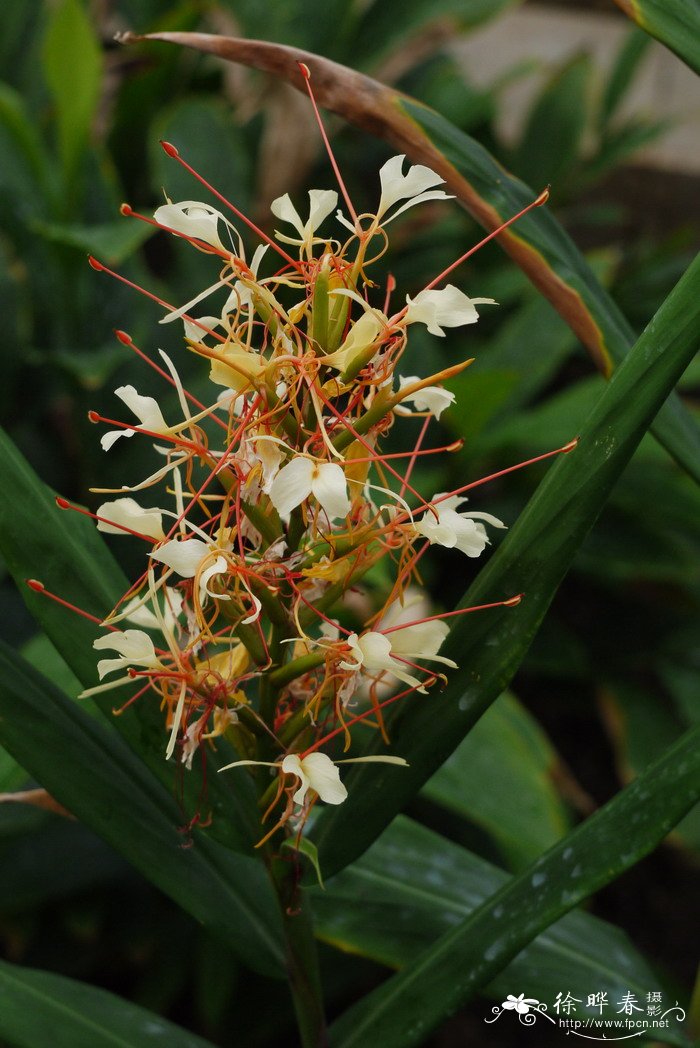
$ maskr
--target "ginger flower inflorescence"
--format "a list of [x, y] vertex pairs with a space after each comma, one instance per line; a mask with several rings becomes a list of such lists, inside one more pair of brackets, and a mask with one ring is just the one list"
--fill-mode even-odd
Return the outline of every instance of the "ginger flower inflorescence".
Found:
[[[339, 746], [349, 749], [357, 724], [386, 732], [381, 710], [394, 690], [424, 693], [458, 664], [439, 652], [449, 632], [446, 620], [417, 589], [417, 561], [432, 543], [474, 558], [481, 554], [501, 521], [486, 512], [465, 510], [459, 493], [418, 493], [410, 481], [418, 457], [459, 448], [424, 448], [427, 424], [450, 408], [456, 398], [443, 384], [471, 362], [463, 359], [435, 375], [401, 373], [410, 327], [422, 324], [432, 336], [478, 321], [477, 306], [492, 299], [470, 297], [441, 278], [394, 306], [370, 278], [371, 266], [387, 245], [386, 226], [400, 213], [423, 202], [447, 199], [440, 176], [397, 155], [379, 171], [380, 200], [375, 214], [345, 215], [333, 190], [310, 190], [307, 219], [286, 194], [271, 203], [275, 236], [262, 233], [249, 262], [239, 226], [216, 207], [200, 201], [166, 202], [149, 220], [213, 258], [213, 283], [180, 308], [166, 303], [165, 323], [183, 323], [185, 348], [203, 361], [212, 386], [201, 402], [183, 388], [176, 363], [163, 353], [154, 367], [171, 388], [166, 404], [124, 385], [114, 392], [131, 413], [125, 423], [90, 416], [110, 426], [101, 438], [106, 453], [124, 436], [151, 442], [155, 461], [150, 474], [110, 492], [95, 514], [101, 532], [136, 536], [148, 545], [148, 568], [106, 619], [95, 649], [113, 653], [98, 662], [99, 683], [85, 695], [120, 687], [142, 702], [154, 691], [165, 716], [163, 754], [190, 769], [195, 758], [220, 749], [230, 768], [247, 767], [259, 783], [271, 836], [291, 818], [297, 826], [317, 800], [339, 805], [347, 794], [339, 776]], [[396, 421], [414, 433], [411, 451], [382, 455], [380, 441]], [[393, 566], [393, 580], [383, 595], [362, 582], [380, 559]], [[400, 755], [371, 758], [401, 765]], [[120, 342], [133, 347], [130, 337], [119, 331]]]

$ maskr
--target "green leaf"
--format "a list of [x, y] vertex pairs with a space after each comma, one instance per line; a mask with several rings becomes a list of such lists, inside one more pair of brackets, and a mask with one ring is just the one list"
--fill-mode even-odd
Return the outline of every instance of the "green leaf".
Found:
[[66, 185], [74, 173], [81, 154], [86, 146], [91, 125], [100, 96], [102, 73], [102, 54], [95, 32], [80, 0], [62, 0], [53, 11], [47, 27], [43, 49], [43, 66], [46, 79], [55, 103], [59, 153]]
[[[321, 939], [346, 952], [356, 953], [398, 970], [413, 964], [441, 935], [449, 932], [511, 880], [503, 871], [421, 825], [400, 815], [360, 860], [330, 880], [324, 892], [313, 890], [313, 903], [317, 933]], [[558, 920], [513, 959], [482, 991], [486, 996], [500, 1001], [516, 989], [542, 1001], [553, 1001], [564, 986], [582, 988], [588, 986], [607, 991], [611, 1001], [629, 990], [638, 994], [638, 1000], [652, 987], [658, 987], [659, 977], [619, 929], [582, 911], [575, 910]], [[686, 1045], [686, 1039], [680, 1035], [668, 1043]]]
[[650, 43], [650, 37], [640, 29], [631, 29], [617, 55], [607, 80], [601, 102], [599, 117], [600, 128], [604, 128], [614, 116], [629, 90], [640, 63], [647, 51]]
[[[11, 496], [0, 501], [0, 550], [33, 615], [71, 671], [85, 687], [96, 684], [96, 662], [92, 644], [101, 631], [97, 625], [28, 588], [25, 579], [38, 576], [49, 591], [102, 621], [129, 587], [127, 581], [92, 522], [80, 514], [59, 509], [51, 492], [36, 476], [5, 434], [0, 431], [0, 483]], [[215, 750], [208, 751], [207, 781], [205, 789], [202, 768], [196, 764], [182, 781], [184, 811], [213, 817], [206, 831], [230, 847], [249, 854], [259, 833], [259, 819], [253, 783], [246, 776], [233, 784], [229, 777], [216, 775], [216, 768], [237, 759], [233, 748], [220, 739]], [[123, 691], [116, 697], [109, 692], [94, 701], [165, 786], [172, 790], [175, 777], [174, 765], [164, 760], [166, 738], [162, 714], [154, 700], [136, 702], [115, 719], [112, 714], [113, 703], [129, 698]]]
[[445, 763], [428, 782], [422, 792], [430, 800], [476, 823], [496, 841], [510, 868], [515, 869], [525, 866], [565, 834], [570, 825], [568, 815], [556, 789], [554, 776], [558, 758], [549, 741], [535, 720], [511, 694], [504, 694], [498, 698]]
[[423, 1043], [428, 1033], [485, 985], [539, 933], [650, 852], [700, 797], [700, 727], [695, 727], [635, 781], [523, 873], [513, 878], [407, 967], [346, 1012], [331, 1028], [333, 1048], [352, 1048], [357, 1045], [405, 1048]]
[[551, 184], [555, 195], [559, 184], [579, 159], [586, 122], [593, 66], [590, 55], [583, 54], [575, 56], [553, 75], [535, 101], [527, 119], [521, 140], [513, 158], [513, 168], [524, 181], [536, 186]]
[[216, 186], [225, 186], [225, 190], [242, 210], [247, 206], [252, 174], [248, 143], [240, 126], [233, 118], [230, 105], [216, 98], [189, 97], [161, 110], [152, 128], [152, 190], [162, 198], [163, 186], [171, 200], [189, 199], [194, 191], [192, 175], [185, 171], [167, 157], [159, 143], [163, 139], [170, 141], [201, 170], [209, 182]]
[[[457, 396], [457, 407], [450, 410], [446, 418], [451, 428], [469, 444], [470, 454], [474, 454], [474, 445], [481, 449], [483, 440], [489, 445], [489, 436], [494, 426], [500, 430], [499, 419], [522, 419], [522, 408], [545, 389], [575, 348], [577, 342], [570, 329], [542, 297], [529, 297], [494, 333], [473, 351], [476, 358], [474, 365], [445, 385]], [[531, 340], [533, 331], [538, 333], [537, 354], [523, 354], [523, 346]], [[547, 447], [551, 446], [552, 437], [547, 430]]]
[[116, 732], [90, 716], [3, 644], [0, 650], [0, 742], [50, 794], [217, 936], [222, 937], [247, 964], [269, 974], [278, 974], [282, 963], [281, 928], [274, 896], [261, 863], [234, 854], [196, 831], [191, 842], [183, 835], [181, 811], [173, 796], [160, 784]]
[[0, 184], [4, 193], [8, 190], [31, 201], [35, 210], [40, 211], [51, 197], [51, 164], [42, 143], [21, 96], [6, 84], [0, 83], [0, 151], [3, 161], [0, 171]]
[[0, 749], [0, 792], [14, 791], [26, 782], [29, 776], [5, 750]]
[[0, 961], [0, 1035], [12, 1042], [13, 1048], [213, 1048], [209, 1042], [132, 1003], [125, 1001], [106, 991], [48, 972], [23, 968]]
[[152, 235], [153, 229], [147, 223], [124, 219], [120, 221], [90, 226], [39, 222], [32, 223], [32, 228], [40, 235], [50, 242], [73, 248], [85, 254], [93, 254], [106, 264], [112, 266], [117, 266], [130, 256]]
[[312, 841], [307, 837], [301, 837], [297, 838], [290, 838], [282, 842], [282, 847], [305, 856], [312, 866], [319, 886], [324, 889], [324, 884], [318, 859], [318, 853], [316, 848]]
[[[396, 707], [387, 720], [393, 751], [406, 759], [410, 767], [399, 770], [385, 765], [356, 765], [346, 778], [349, 796], [341, 807], [323, 810], [313, 831], [325, 877], [338, 870], [361, 854], [444, 761], [506, 685], [520, 664], [566, 571], [656, 412], [694, 354], [700, 341], [700, 260], [699, 256], [662, 306], [634, 348], [608, 384], [580, 432], [580, 441], [574, 451], [561, 456], [460, 604], [466, 609], [524, 593], [521, 604], [461, 617], [440, 652], [458, 662], [463, 671], [453, 674], [439, 698], [427, 701], [414, 697]], [[382, 747], [374, 736], [368, 747], [369, 754]]]
[[97, 889], [111, 893], [113, 885], [123, 883], [125, 877], [135, 878], [127, 863], [90, 830], [76, 821], [47, 813], [27, 804], [4, 804], [0, 812], [0, 910], [4, 915], [21, 916], [62, 899]]
[[[566, 233], [548, 210], [541, 208], [520, 220], [514, 230], [501, 236], [500, 241], [570, 325], [605, 374], [623, 361], [634, 341], [632, 329], [612, 300], [596, 279], [588, 264]], [[451, 126], [438, 115], [409, 99], [398, 104], [408, 118], [419, 126], [442, 161], [446, 174], [451, 166], [460, 175], [450, 183], [466, 207], [485, 216], [490, 213], [494, 225], [517, 212], [533, 199], [534, 194], [521, 183], [509, 176], [481, 146]], [[652, 432], [663, 445], [696, 480], [700, 481], [700, 426], [675, 396], [671, 394], [654, 421]]]
[[664, 44], [686, 62], [696, 73], [700, 73], [700, 8], [696, 2], [685, 0], [615, 0], [619, 7], [646, 32]]
[[[426, 164], [445, 179], [446, 187], [487, 230], [494, 230], [534, 200], [535, 193], [508, 173], [482, 146], [426, 106], [377, 82], [318, 56], [263, 42], [203, 34], [163, 33], [131, 37], [133, 41], [146, 39], [178, 44], [270, 72], [306, 91], [306, 83], [297, 66], [298, 56], [311, 66], [316, 101], [373, 135], [385, 138], [416, 162]], [[598, 368], [607, 375], [622, 361], [635, 339], [631, 327], [595, 277], [583, 256], [550, 212], [541, 206], [518, 223], [517, 227], [500, 234], [498, 241], [563, 317], [587, 349]], [[653, 428], [654, 435], [695, 479], [700, 482], [700, 426], [673, 395], [660, 411]], [[674, 7], [685, 1], [674, 0]]]
[[[345, 53], [336, 57], [362, 68], [375, 67], [383, 56], [428, 32], [431, 24], [448, 22], [455, 32], [476, 28], [501, 14], [521, 0], [403, 0], [401, 7], [401, 17], [397, 19], [395, 8], [381, 0], [374, 0], [369, 4], [362, 5], [362, 16], [351, 38], [346, 40]], [[326, 51], [322, 40], [318, 49]]]
[[[681, 730], [680, 719], [672, 707], [662, 700], [658, 692], [644, 687], [640, 682], [615, 681], [606, 685], [602, 690], [601, 699], [605, 722], [614, 749], [618, 774], [623, 781], [629, 780], [643, 769], [679, 736]], [[700, 851], [700, 808], [697, 808], [678, 824], [674, 832], [674, 838], [695, 849]], [[694, 683], [697, 696], [697, 676]]]
[[[50, 680], [67, 695], [75, 700], [82, 689], [80, 682], [61, 657], [46, 636], [42, 634], [38, 634], [22, 647], [21, 654], [29, 664]], [[84, 709], [96, 709], [89, 700], [83, 700], [81, 704]]]

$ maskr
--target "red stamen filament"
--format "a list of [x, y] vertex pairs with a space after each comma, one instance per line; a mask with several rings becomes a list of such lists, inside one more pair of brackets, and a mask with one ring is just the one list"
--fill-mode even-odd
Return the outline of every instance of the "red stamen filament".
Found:
[[[167, 382], [174, 388], [178, 387], [171, 374], [150, 358], [134, 343], [130, 335], [123, 330], [115, 329], [114, 334], [118, 341], [132, 350], [146, 363]], [[183, 387], [184, 394], [188, 401], [201, 411], [207, 410], [206, 406], [192, 394]], [[212, 414], [209, 416], [211, 420], [226, 430], [228, 429], [227, 424], [214, 413], [212, 408]]]
[[[416, 441], [412, 455], [407, 468], [402, 486], [399, 493], [402, 498], [408, 482], [412, 473], [417, 455], [426, 453], [419, 450], [426, 433], [432, 417], [429, 414], [424, 421]], [[458, 442], [459, 447], [463, 446], [463, 439]], [[444, 450], [453, 450], [451, 446]], [[455, 444], [455, 450], [457, 449]]]
[[295, 269], [300, 269], [300, 263], [295, 260], [280, 247], [278, 243], [265, 233], [231, 202], [227, 199], [182, 158], [177, 149], [172, 144], [161, 140], [161, 145], [167, 155], [173, 158], [218, 199], [263, 240], [269, 244], [283, 259]]
[[457, 609], [452, 611], [433, 615], [377, 631], [385, 635], [404, 629], [430, 621], [439, 620], [478, 611], [499, 607], [510, 607], [515, 606], [521, 601], [524, 594], [522, 593], [505, 600], [461, 609]]
[[91, 512], [84, 508], [71, 503], [58, 495], [55, 500], [57, 507], [63, 510], [71, 510], [94, 520], [105, 523], [117, 528], [121, 531], [143, 540], [153, 545], [156, 540], [151, 536], [146, 535], [130, 528], [127, 526]]
[[[35, 592], [39, 593], [84, 618], [100, 626], [103, 626], [103, 620], [87, 612], [68, 601], [60, 597], [47, 589], [43, 583], [35, 579], [27, 579], [26, 584]], [[104, 625], [104, 627], [115, 632], [119, 632], [118, 628], [108, 625]]]
[[[416, 457], [425, 456], [446, 452], [455, 452], [461, 449], [464, 444], [464, 440], [460, 439], [448, 445], [442, 447], [420, 450], [415, 450], [404, 452], [398, 452], [386, 454], [374, 454], [370, 456], [354, 458], [346, 460], [347, 465], [359, 464], [369, 462], [384, 462], [390, 460], [409, 457], [413, 461]], [[429, 417], [424, 421], [430, 422]]]
[[304, 62], [297, 62], [303, 78], [314, 112], [319, 130], [337, 180], [340, 189], [356, 229], [360, 230], [358, 217], [351, 200], [325, 130], [311, 86], [311, 73], [309, 68]]
[[214, 245], [163, 224], [154, 219], [135, 211], [127, 204], [122, 204], [120, 208], [121, 214], [126, 217], [132, 217], [187, 241], [199, 250], [203, 250], [207, 253], [215, 254], [233, 266], [242, 270], [246, 276], [252, 276], [252, 272], [234, 253], [218, 248]]
[[152, 431], [136, 425], [125, 423], [102, 416], [92, 410], [88, 412], [88, 419], [94, 423], [103, 423], [114, 426], [120, 429], [128, 430], [160, 440], [169, 441], [175, 447], [185, 451], [190, 451], [195, 455], [204, 457], [209, 453], [203, 445], [180, 438], [174, 434]]
[[[95, 257], [90, 255], [88, 261], [92, 268], [99, 272], [104, 272], [129, 287], [155, 302], [170, 312], [175, 311], [177, 307], [145, 289], [98, 261]], [[227, 342], [225, 338], [196, 319], [188, 314], [183, 314], [181, 319], [187, 320], [222, 343]]]
[[480, 241], [461, 256], [437, 276], [426, 286], [425, 290], [430, 290], [440, 283], [466, 260], [532, 210], [545, 204], [549, 197], [549, 189], [545, 188], [537, 198], [516, 214], [508, 219], [489, 233]]

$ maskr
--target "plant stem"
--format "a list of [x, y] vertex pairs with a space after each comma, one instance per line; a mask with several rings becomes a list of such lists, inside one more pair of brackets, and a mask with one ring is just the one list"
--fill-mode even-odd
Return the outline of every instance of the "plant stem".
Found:
[[283, 923], [288, 981], [293, 1001], [302, 1048], [327, 1048], [328, 1044], [317, 950], [308, 901], [298, 883], [298, 859], [283, 859], [277, 856], [272, 861], [270, 872], [280, 905]]

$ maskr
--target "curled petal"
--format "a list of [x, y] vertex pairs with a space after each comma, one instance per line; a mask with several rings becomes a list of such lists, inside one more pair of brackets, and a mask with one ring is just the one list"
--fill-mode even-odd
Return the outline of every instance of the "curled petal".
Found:
[[115, 393], [126, 405], [138, 419], [143, 428], [156, 432], [166, 432], [170, 429], [164, 419], [157, 401], [152, 397], [140, 395], [132, 385], [126, 385], [116, 389]]
[[326, 754], [314, 752], [301, 759], [298, 754], [288, 754], [282, 762], [282, 772], [295, 775], [300, 781], [300, 785], [293, 797], [294, 803], [303, 804], [309, 789], [314, 790], [322, 801], [336, 805], [341, 803], [347, 798], [347, 791], [341, 782], [338, 768]]
[[[402, 404], [412, 402], [417, 412], [427, 412], [439, 419], [443, 411], [455, 402], [455, 394], [438, 386], [429, 386], [418, 390], [402, 399]], [[399, 377], [399, 391], [420, 381], [416, 375], [409, 377]], [[401, 405], [394, 410], [399, 414], [403, 413]]]
[[151, 638], [141, 630], [128, 629], [124, 631], [113, 631], [102, 637], [96, 639], [93, 643], [94, 650], [115, 650], [120, 657], [115, 659], [105, 659], [98, 662], [98, 674], [100, 681], [108, 673], [130, 666], [152, 667], [160, 664]]
[[310, 202], [309, 219], [305, 228], [310, 232], [314, 232], [331, 213], [337, 205], [338, 197], [337, 192], [330, 190], [310, 190], [308, 193]]
[[109, 451], [116, 441], [123, 437], [129, 438], [135, 436], [135, 430], [131, 429], [125, 429], [121, 430], [117, 430], [109, 431], [101, 436], [100, 441], [101, 446], [104, 451]]
[[[231, 598], [228, 595], [219, 593], [209, 589], [209, 583], [215, 576], [225, 574], [228, 568], [228, 563], [225, 557], [219, 555], [209, 566], [202, 571], [199, 580], [199, 589], [200, 603], [203, 603], [206, 595], [222, 600]], [[198, 541], [196, 540], [187, 540], [190, 541]]]
[[[433, 512], [427, 511], [414, 525], [416, 531], [430, 542], [450, 548], [456, 548], [470, 557], [478, 557], [489, 543], [488, 535], [485, 526], [479, 521], [483, 520], [497, 528], [506, 528], [505, 524], [493, 515], [477, 511], [457, 511], [456, 507], [466, 501], [458, 496], [453, 496], [437, 503], [434, 508], [437, 514], [437, 521]], [[435, 499], [441, 498], [436, 494]]]
[[114, 534], [123, 534], [127, 531], [135, 531], [159, 541], [165, 537], [162, 526], [162, 511], [156, 508], [147, 509], [140, 506], [133, 498], [120, 498], [103, 503], [97, 508], [97, 516], [106, 518], [97, 522], [97, 529], [103, 533]]
[[[161, 433], [169, 432], [169, 428], [163, 417], [159, 407], [154, 398], [140, 395], [132, 385], [126, 385], [116, 389], [115, 393], [130, 409], [138, 419], [141, 427], [152, 432]], [[101, 437], [101, 447], [107, 452], [120, 437], [130, 437], [134, 435], [135, 430], [128, 428], [108, 432]]]
[[392, 644], [388, 637], [380, 633], [370, 631], [358, 638], [357, 645], [362, 655], [362, 665], [372, 673], [383, 669], [394, 670], [394, 664], [391, 659]]
[[167, 226], [175, 232], [200, 240], [222, 250], [226, 250], [218, 235], [218, 221], [220, 217], [224, 221], [222, 214], [208, 205], [195, 201], [184, 201], [176, 204], [170, 203], [159, 207], [154, 214], [154, 219], [162, 225]]
[[406, 297], [407, 307], [404, 323], [409, 324], [418, 322], [426, 325], [430, 333], [439, 336], [444, 336], [444, 327], [456, 327], [476, 323], [479, 315], [475, 307], [476, 304], [496, 304], [494, 299], [480, 298], [471, 299], [452, 284], [442, 289], [423, 290], [413, 299]]
[[396, 654], [413, 655], [421, 657], [428, 657], [436, 654], [449, 633], [449, 627], [444, 621], [437, 619], [433, 619], [417, 623], [395, 630], [390, 634], [392, 652]]

